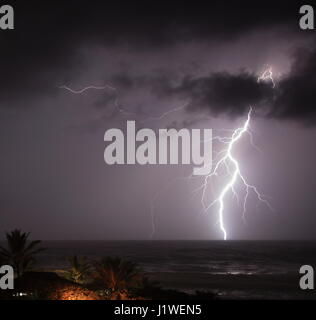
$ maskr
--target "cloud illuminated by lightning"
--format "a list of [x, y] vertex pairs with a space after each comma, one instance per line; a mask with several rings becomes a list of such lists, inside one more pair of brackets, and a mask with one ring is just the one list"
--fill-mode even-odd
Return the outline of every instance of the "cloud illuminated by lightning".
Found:
[[271, 81], [274, 89], [276, 85], [273, 77], [273, 72], [272, 67], [270, 67], [267, 69], [258, 77], [257, 82], [260, 83], [262, 81]]

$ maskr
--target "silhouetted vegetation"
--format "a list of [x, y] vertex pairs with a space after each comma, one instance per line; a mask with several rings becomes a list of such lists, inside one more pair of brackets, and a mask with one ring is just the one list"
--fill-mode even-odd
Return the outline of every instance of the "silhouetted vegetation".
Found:
[[196, 292], [196, 294], [189, 294], [171, 289], [163, 289], [159, 283], [150, 280], [141, 270], [136, 263], [131, 261], [122, 259], [118, 257], [105, 257], [90, 264], [86, 258], [75, 255], [69, 258], [70, 267], [64, 273], [62, 277], [52, 272], [29, 272], [35, 261], [35, 255], [44, 249], [38, 247], [41, 241], [28, 241], [30, 233], [24, 233], [19, 230], [14, 230], [6, 235], [7, 247], [0, 247], [0, 265], [5, 264], [11, 265], [14, 269], [17, 277], [14, 290], [0, 290], [0, 299], [16, 299], [81, 300], [140, 300], [163, 299], [171, 300], [174, 299], [214, 299], [215, 295], [210, 292]]
[[32, 241], [28, 240], [30, 233], [23, 233], [19, 230], [16, 229], [9, 233], [6, 233], [7, 248], [0, 247], [0, 255], [2, 262], [12, 266], [17, 276], [20, 277], [23, 273], [27, 271], [31, 268], [35, 261], [35, 255], [43, 250], [43, 248], [37, 248], [41, 242], [40, 240]]

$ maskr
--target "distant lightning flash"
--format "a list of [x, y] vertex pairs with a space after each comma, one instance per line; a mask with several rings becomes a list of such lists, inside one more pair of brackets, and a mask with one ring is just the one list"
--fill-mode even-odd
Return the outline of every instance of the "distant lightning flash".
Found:
[[122, 108], [123, 107], [119, 104], [118, 99], [117, 88], [114, 87], [109, 85], [101, 86], [95, 86], [91, 85], [83, 88], [79, 90], [75, 90], [65, 85], [57, 87], [60, 89], [63, 89], [73, 94], [80, 95], [86, 92], [86, 91], [95, 90], [105, 90], [107, 89], [112, 91], [115, 92], [116, 97], [115, 98], [114, 104], [119, 113], [120, 113], [126, 116], [134, 115], [138, 115], [137, 114], [133, 112], [129, 112]]
[[74, 94], [81, 94], [89, 90], [100, 90], [109, 89], [114, 91], [117, 89], [113, 87], [108, 85], [104, 86], [88, 86], [83, 88], [79, 90], [75, 90], [67, 86], [64, 85], [57, 88], [62, 89], [64, 89]]
[[257, 82], [260, 83], [261, 81], [265, 81], [270, 80], [272, 83], [274, 89], [276, 85], [273, 77], [273, 72], [272, 67], [270, 67], [264, 71], [261, 76], [258, 77]]
[[[93, 85], [85, 87], [79, 90], [75, 90], [65, 85], [57, 87], [61, 89], [68, 91], [73, 94], [77, 94], [79, 95], [91, 90], [105, 90], [107, 89], [112, 91], [115, 92], [116, 96], [114, 103], [114, 104], [116, 108], [119, 112], [120, 113], [126, 116], [130, 116], [131, 115], [135, 116], [139, 116], [139, 113], [127, 111], [120, 105], [117, 93], [117, 88], [114, 87], [109, 85], [101, 86], [93, 86]], [[167, 111], [158, 116], [154, 117], [149, 117], [144, 119], [139, 123], [144, 123], [150, 121], [158, 121], [163, 119], [167, 116], [173, 113], [177, 112], [186, 108], [187, 104], [188, 103], [185, 103], [180, 106], [173, 109]]]

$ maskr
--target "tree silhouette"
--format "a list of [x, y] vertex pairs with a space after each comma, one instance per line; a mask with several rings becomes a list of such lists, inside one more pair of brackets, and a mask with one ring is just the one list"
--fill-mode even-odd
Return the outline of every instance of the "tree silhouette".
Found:
[[18, 278], [26, 271], [30, 268], [35, 261], [34, 255], [45, 249], [36, 247], [42, 242], [40, 240], [32, 241], [28, 241], [29, 233], [22, 233], [21, 230], [16, 229], [7, 234], [6, 232], [7, 248], [1, 247], [0, 245], [0, 260], [4, 260], [2, 261], [13, 267]]

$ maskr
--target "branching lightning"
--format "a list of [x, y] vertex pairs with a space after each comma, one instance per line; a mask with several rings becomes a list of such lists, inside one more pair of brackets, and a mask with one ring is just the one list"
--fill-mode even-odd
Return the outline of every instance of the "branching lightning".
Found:
[[[227, 232], [224, 221], [225, 197], [231, 191], [238, 201], [239, 198], [235, 189], [238, 180], [241, 181], [246, 191], [243, 202], [243, 218], [245, 218], [247, 199], [251, 190], [255, 194], [259, 201], [264, 203], [272, 210], [272, 208], [263, 195], [261, 195], [255, 186], [249, 184], [246, 179], [242, 174], [238, 160], [233, 156], [233, 150], [236, 144], [242, 139], [245, 134], [249, 134], [252, 137], [249, 127], [252, 113], [252, 108], [250, 108], [247, 118], [243, 126], [235, 130], [229, 139], [215, 137], [228, 146], [219, 153], [224, 155], [218, 159], [214, 165], [214, 169], [210, 174], [206, 176], [202, 188], [202, 202], [203, 210], [206, 212], [212, 207], [217, 204], [218, 206], [218, 215], [220, 230], [222, 231], [224, 240], [227, 240]], [[220, 170], [223, 166], [230, 178], [216, 199], [208, 205], [207, 205], [205, 200], [209, 182], [211, 178], [219, 175]]]
[[[248, 135], [250, 139], [250, 144], [257, 149], [258, 149], [253, 143], [252, 133], [250, 129], [250, 123], [253, 110], [250, 108], [245, 122], [243, 126], [234, 130], [225, 130], [233, 132], [229, 137], [215, 136], [211, 139], [220, 143], [226, 146], [216, 154], [215, 160], [208, 165], [213, 168], [214, 168], [211, 173], [203, 178], [200, 186], [193, 190], [192, 194], [196, 195], [201, 191], [201, 198], [202, 212], [206, 213], [213, 207], [217, 205], [218, 206], [217, 215], [220, 229], [223, 235], [223, 239], [227, 241], [228, 235], [227, 228], [225, 227], [224, 214], [226, 196], [227, 196], [230, 191], [236, 198], [238, 203], [240, 202], [240, 196], [236, 190], [238, 182], [240, 182], [244, 188], [244, 194], [242, 204], [242, 217], [244, 221], [247, 207], [247, 201], [250, 193], [252, 192], [257, 198], [261, 202], [267, 206], [272, 212], [273, 209], [267, 200], [265, 196], [260, 193], [256, 187], [248, 183], [241, 171], [239, 162], [234, 155], [234, 148], [245, 135]], [[155, 206], [156, 201], [159, 200], [160, 195], [177, 182], [181, 180], [188, 180], [186, 181], [202, 179], [200, 178], [202, 177], [190, 175], [186, 177], [178, 177], [174, 179], [159, 191], [152, 200], [151, 205], [152, 231], [151, 237], [153, 237], [155, 232], [155, 222], [154, 218]], [[212, 187], [213, 178], [219, 177], [218, 176], [225, 178], [230, 177], [221, 190], [218, 197], [213, 200], [209, 204], [207, 200], [208, 194], [208, 189]], [[205, 140], [201, 143], [206, 143], [209, 141]], [[224, 173], [220, 174], [223, 169]]]

